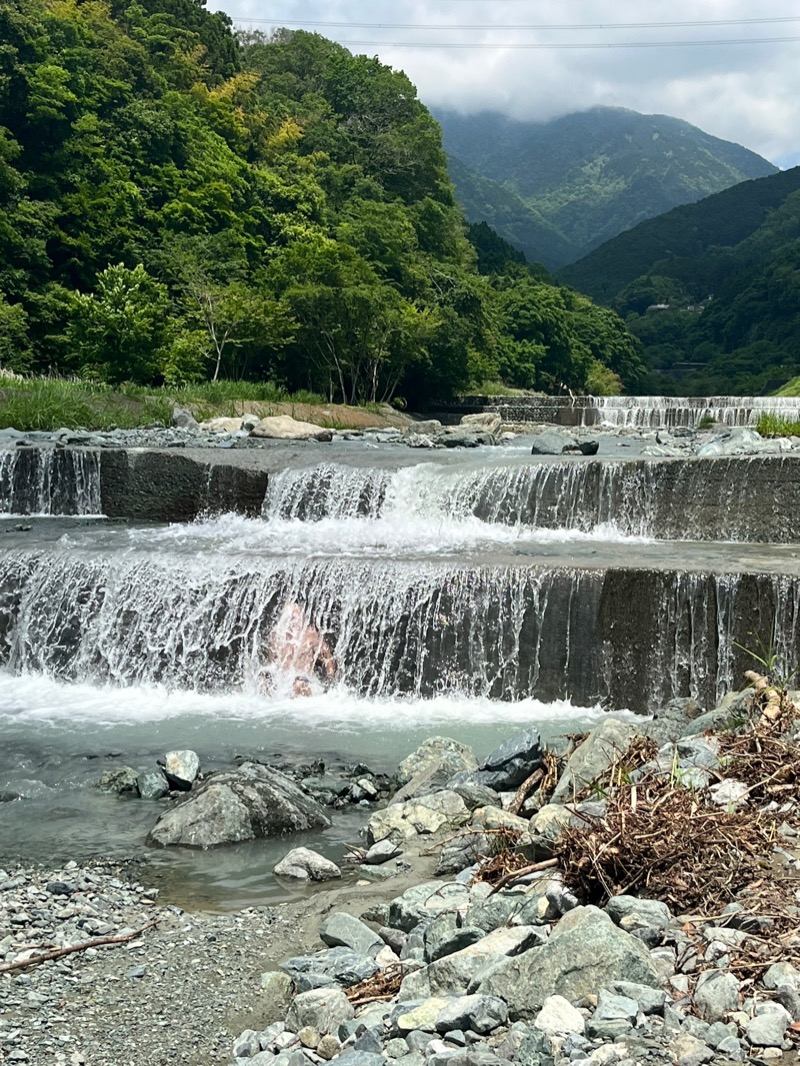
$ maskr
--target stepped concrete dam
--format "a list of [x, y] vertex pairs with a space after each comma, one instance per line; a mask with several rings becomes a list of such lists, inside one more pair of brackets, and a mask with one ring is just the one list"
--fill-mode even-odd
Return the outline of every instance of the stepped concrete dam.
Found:
[[[550, 735], [575, 732], [608, 712], [646, 714], [674, 699], [691, 697], [709, 707], [742, 682], [743, 672], [768, 659], [790, 678], [800, 657], [800, 550], [794, 517], [800, 506], [800, 453], [696, 458], [643, 457], [605, 435], [597, 457], [531, 455], [531, 439], [521, 435], [500, 446], [426, 451], [372, 441], [272, 442], [256, 449], [17, 447], [0, 450], [0, 716], [6, 744], [0, 759], [0, 796], [25, 802], [0, 804], [0, 827], [8, 854], [129, 852], [144, 813], [110, 830], [104, 801], [85, 786], [122, 754], [145, 765], [170, 746], [196, 748], [210, 767], [243, 752], [277, 752], [294, 761], [351, 756], [378, 768], [431, 732], [455, 736], [486, 749], [514, 723], [531, 723]], [[297, 610], [330, 649], [332, 667], [327, 678], [311, 672], [300, 696], [270, 654], [274, 634], [286, 609]], [[247, 869], [204, 869], [203, 876], [241, 886], [255, 875]]]

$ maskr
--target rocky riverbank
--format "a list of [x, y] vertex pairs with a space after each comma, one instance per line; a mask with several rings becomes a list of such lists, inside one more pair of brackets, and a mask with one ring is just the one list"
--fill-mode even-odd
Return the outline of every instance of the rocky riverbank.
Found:
[[365, 839], [349, 858], [386, 867], [386, 880], [346, 879], [288, 906], [251, 909], [227, 916], [192, 914], [159, 903], [136, 865], [0, 871], [0, 1049], [5, 1061], [96, 1066], [233, 1063], [237, 1066], [380, 1066], [393, 1059], [405, 1066], [562, 1066], [566, 1063], [689, 1066], [796, 1061], [800, 1028], [800, 807], [800, 711], [781, 691], [754, 677], [754, 686], [704, 715], [693, 701], [677, 701], [641, 725], [609, 718], [561, 751], [546, 749], [533, 729], [511, 738], [479, 764], [468, 747], [433, 737], [401, 763], [388, 806], [366, 811]]

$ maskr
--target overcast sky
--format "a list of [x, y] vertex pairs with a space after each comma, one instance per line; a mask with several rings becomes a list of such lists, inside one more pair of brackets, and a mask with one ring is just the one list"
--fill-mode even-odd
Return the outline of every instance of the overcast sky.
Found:
[[[783, 167], [800, 163], [800, 8], [789, 0], [707, 0], [703, 2], [652, 0], [646, 6], [638, 0], [347, 0], [209, 0], [209, 7], [224, 10], [241, 23], [266, 30], [280, 24], [316, 31], [406, 72], [429, 107], [451, 107], [465, 113], [496, 109], [512, 117], [543, 120], [599, 104], [627, 107], [645, 113], [663, 113], [688, 120], [709, 133], [742, 144]], [[641, 42], [683, 42], [676, 47], [509, 49], [524, 44], [619, 44]], [[794, 19], [736, 25], [644, 26], [640, 24], [735, 20]], [[734, 43], [756, 38], [770, 38], [770, 43]], [[440, 47], [459, 44], [481, 44], [480, 48]], [[725, 41], [718, 45], [683, 43], [692, 41]]]

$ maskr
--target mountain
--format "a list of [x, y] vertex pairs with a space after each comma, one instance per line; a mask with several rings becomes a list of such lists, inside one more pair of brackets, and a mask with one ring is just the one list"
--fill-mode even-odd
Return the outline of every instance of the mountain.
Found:
[[[512, 218], [509, 198], [495, 200], [495, 189], [456, 177], [455, 182], [469, 221], [495, 220], [505, 237], [524, 249], [529, 259], [540, 259], [551, 267], [575, 261], [614, 236], [644, 220], [747, 180], [774, 174], [778, 168], [742, 146], [708, 135], [685, 121], [661, 115], [643, 115], [627, 109], [599, 107], [542, 123], [516, 121], [491, 112], [468, 116], [445, 110], [436, 114], [442, 128], [444, 146], [456, 174], [462, 168], [492, 182], [521, 201], [527, 210]], [[529, 240], [538, 238], [531, 225], [534, 220], [542, 225], [540, 254]]]
[[[696, 203], [680, 207], [616, 237], [560, 273], [560, 279], [615, 308], [642, 341], [652, 369], [680, 381], [680, 392], [698, 393], [721, 392], [738, 394], [770, 389], [800, 373], [800, 357], [795, 340], [800, 333], [800, 171], [799, 167], [761, 179], [746, 182]], [[651, 387], [670, 387], [668, 379], [651, 381]]]

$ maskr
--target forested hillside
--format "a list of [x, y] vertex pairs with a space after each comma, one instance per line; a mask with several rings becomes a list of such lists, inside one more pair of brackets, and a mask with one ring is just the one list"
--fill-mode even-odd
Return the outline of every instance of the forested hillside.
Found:
[[655, 378], [653, 387], [695, 393], [722, 392], [746, 393], [773, 388], [800, 373], [800, 350], [796, 344], [800, 329], [800, 167], [779, 174], [740, 185], [692, 205], [678, 208], [617, 237], [561, 273], [565, 280], [615, 308], [643, 342], [654, 371], [671, 374], [676, 364], [697, 364], [695, 369], [679, 379]]
[[[490, 180], [481, 188], [475, 180], [455, 180], [468, 219], [498, 225], [503, 236], [552, 269], [578, 259], [612, 237], [646, 219], [744, 181], [775, 173], [775, 166], [739, 145], [713, 137], [684, 121], [662, 115], [644, 115], [622, 108], [598, 107], [545, 122], [517, 121], [492, 113], [465, 116], [452, 112], [440, 112], [445, 149], [466, 171]], [[512, 196], [520, 205], [515, 219], [508, 201]], [[540, 233], [532, 232], [531, 219], [539, 220]]]
[[637, 345], [616, 316], [503, 256], [493, 258], [502, 266], [482, 275], [448, 176], [439, 129], [404, 75], [313, 34], [286, 31], [237, 41], [226, 15], [208, 13], [196, 0], [0, 0], [0, 364], [11, 369], [74, 374], [102, 382], [173, 383], [215, 377], [266, 379], [348, 400], [378, 400], [400, 395], [411, 403], [499, 377], [522, 387], [635, 388], [643, 369]]

